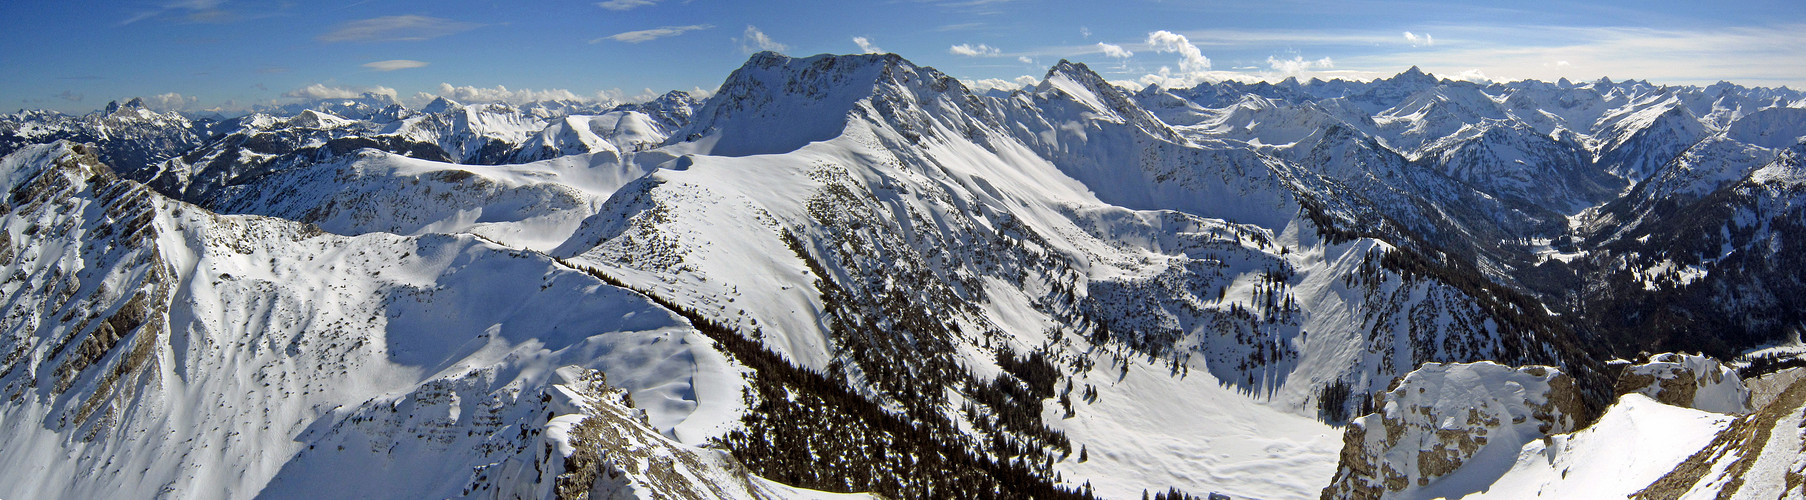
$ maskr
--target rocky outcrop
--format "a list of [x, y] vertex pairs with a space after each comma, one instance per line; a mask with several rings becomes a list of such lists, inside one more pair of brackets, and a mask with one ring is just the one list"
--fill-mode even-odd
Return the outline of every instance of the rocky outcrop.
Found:
[[1524, 443], [1556, 433], [1571, 432], [1587, 422], [1590, 414], [1573, 379], [1555, 368], [1542, 366], [1511, 367], [1488, 362], [1465, 364], [1428, 364], [1400, 379], [1391, 390], [1376, 395], [1377, 412], [1358, 418], [1347, 427], [1339, 467], [1331, 485], [1322, 492], [1323, 499], [1407, 498], [1447, 494], [1437, 481], [1476, 461], [1498, 459], [1513, 460]]
[[1616, 382], [1615, 393], [1619, 395], [1634, 393], [1642, 394], [1665, 404], [1728, 414], [1748, 413], [1750, 393], [1735, 370], [1708, 356], [1669, 353], [1652, 356], [1648, 362], [1624, 367]]

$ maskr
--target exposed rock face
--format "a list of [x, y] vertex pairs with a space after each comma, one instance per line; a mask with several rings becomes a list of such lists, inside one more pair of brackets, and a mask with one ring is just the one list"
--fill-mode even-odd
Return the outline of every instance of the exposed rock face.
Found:
[[[0, 359], [0, 392], [15, 402], [37, 388], [50, 387], [50, 394], [71, 394], [58, 400], [57, 428], [88, 425], [95, 415], [101, 419], [81, 431], [89, 438], [113, 424], [119, 404], [130, 401], [139, 385], [156, 384], [152, 350], [165, 330], [172, 270], [158, 255], [158, 229], [153, 225], [155, 196], [138, 184], [119, 180], [101, 161], [96, 147], [61, 143], [33, 147], [7, 160], [18, 163], [0, 167], [7, 172], [0, 185], [7, 188], [7, 206], [16, 208], [9, 219], [32, 244], [15, 255], [6, 237], [0, 236], [0, 262], [19, 265], [0, 284], [0, 293], [8, 297], [11, 310], [0, 322], [0, 345], [8, 345]], [[84, 238], [83, 253], [65, 242], [71, 238]], [[34, 286], [44, 294], [15, 293]]]
[[556, 496], [560, 499], [594, 499], [639, 498], [646, 494], [698, 499], [713, 498], [773, 499], [798, 497], [799, 492], [756, 477], [725, 451], [686, 447], [659, 433], [646, 422], [644, 412], [633, 407], [633, 401], [625, 390], [608, 385], [603, 372], [572, 366], [558, 370], [559, 383], [553, 386], [552, 402], [562, 412], [571, 412], [552, 419], [548, 436], [560, 444], [564, 472], [557, 476]]
[[1466, 364], [1428, 364], [1405, 376], [1389, 391], [1376, 395], [1379, 411], [1356, 419], [1347, 429], [1339, 469], [1333, 481], [1321, 494], [1324, 499], [1353, 498], [1357, 499], [1459, 496], [1473, 487], [1465, 484], [1442, 484], [1437, 481], [1485, 455], [1511, 460], [1525, 443], [1553, 434], [1569, 432], [1582, 426], [1590, 415], [1572, 378], [1551, 367], [1535, 366], [1515, 368], [1488, 362]]
[[1709, 357], [1698, 355], [1663, 353], [1652, 357], [1649, 362], [1624, 368], [1617, 380], [1615, 392], [1619, 394], [1639, 393], [1666, 404], [1721, 413], [1740, 414], [1749, 412], [1749, 391], [1734, 370]]

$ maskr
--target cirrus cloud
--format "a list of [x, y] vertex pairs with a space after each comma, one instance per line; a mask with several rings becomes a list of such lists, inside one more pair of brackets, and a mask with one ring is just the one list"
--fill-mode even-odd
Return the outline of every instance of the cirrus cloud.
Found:
[[480, 24], [433, 17], [414, 15], [400, 15], [358, 20], [341, 23], [331, 31], [318, 36], [317, 39], [324, 42], [374, 42], [397, 41], [422, 41], [455, 34], [477, 28]]
[[599, 43], [604, 40], [611, 40], [635, 44], [667, 37], [677, 36], [692, 31], [712, 29], [714, 25], [704, 24], [698, 25], [676, 26], [666, 26], [657, 28], [624, 32], [589, 40], [591, 44]]
[[643, 6], [651, 6], [656, 4], [658, 0], [609, 0], [596, 3], [597, 6], [605, 9], [617, 11], [624, 11]]
[[385, 72], [406, 69], [418, 68], [427, 66], [429, 63], [421, 61], [400, 59], [394, 60], [376, 61], [363, 64], [362, 66], [373, 70]]

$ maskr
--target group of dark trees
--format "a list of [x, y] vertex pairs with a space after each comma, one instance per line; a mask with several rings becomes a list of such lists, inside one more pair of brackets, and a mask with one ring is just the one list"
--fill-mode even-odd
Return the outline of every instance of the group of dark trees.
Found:
[[[1002, 430], [1025, 429], [1037, 438], [1016, 437], [1021, 432], [997, 433], [989, 444], [964, 433], [924, 397], [896, 412], [857, 393], [840, 378], [797, 366], [745, 333], [712, 320], [696, 310], [633, 287], [597, 269], [565, 263], [613, 285], [638, 291], [654, 302], [687, 318], [692, 325], [750, 370], [745, 398], [751, 409], [742, 419], [743, 428], [730, 433], [715, 444], [731, 451], [748, 468], [761, 476], [801, 487], [838, 492], [874, 492], [895, 498], [1094, 498], [1088, 484], [1075, 487], [1061, 486], [1051, 471], [1052, 450], [1063, 449], [1062, 456], [1072, 452], [1063, 435], [1039, 423], [1040, 394], [1052, 395], [1052, 382], [1045, 376], [1058, 370], [1034, 353], [1021, 359], [1009, 354], [1014, 370], [1035, 381], [1001, 377], [986, 384], [953, 377], [972, 392], [992, 394], [987, 404]], [[1025, 416], [1031, 405], [1034, 417]]]

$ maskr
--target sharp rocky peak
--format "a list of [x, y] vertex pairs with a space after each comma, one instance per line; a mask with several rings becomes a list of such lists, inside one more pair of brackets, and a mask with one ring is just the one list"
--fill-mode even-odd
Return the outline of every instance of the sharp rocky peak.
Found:
[[1435, 85], [1441, 82], [1437, 78], [1423, 71], [1417, 66], [1414, 65], [1403, 72], [1395, 76], [1391, 81], [1402, 83], [1414, 83], [1431, 85]]
[[122, 105], [117, 101], [110, 101], [106, 108], [105, 114], [111, 115], [123, 111], [133, 111], [145, 108], [142, 98], [134, 97]]

